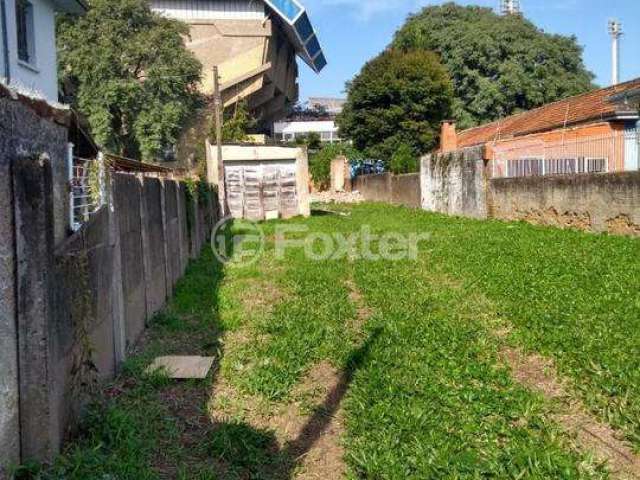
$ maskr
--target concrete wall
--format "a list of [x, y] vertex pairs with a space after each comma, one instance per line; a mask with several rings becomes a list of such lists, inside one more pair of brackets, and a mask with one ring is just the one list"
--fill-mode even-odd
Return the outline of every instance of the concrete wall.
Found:
[[397, 205], [402, 205], [411, 208], [420, 208], [420, 176], [418, 173], [401, 175], [394, 175], [390, 173], [383, 174], [365, 175], [357, 177], [353, 180], [352, 187], [353, 191], [359, 191], [366, 201], [390, 203]]
[[577, 228], [589, 231], [640, 236], [640, 171], [623, 173], [542, 177], [532, 177], [512, 179], [492, 179], [489, 184], [489, 212], [491, 217], [507, 220], [523, 220], [538, 224]]
[[2, 466], [17, 460], [20, 454], [19, 427], [18, 364], [16, 317], [17, 313], [16, 304], [15, 272], [16, 268], [15, 231], [12, 174], [12, 163], [20, 157], [45, 155], [48, 159], [52, 173], [54, 206], [53, 207], [54, 234], [56, 241], [65, 237], [68, 214], [68, 207], [65, 201], [65, 188], [67, 175], [66, 156], [67, 131], [65, 127], [42, 119], [31, 109], [21, 103], [10, 98], [0, 98], [0, 366], [0, 452], [0, 479], [2, 475]]
[[115, 207], [118, 213], [122, 259], [122, 281], [124, 296], [127, 347], [133, 345], [140, 334], [144, 330], [146, 315], [146, 288], [144, 274], [142, 234], [142, 220], [140, 214], [141, 204], [141, 185], [138, 179], [132, 175], [116, 174], [114, 180], [114, 195]]
[[353, 182], [353, 190], [360, 192], [360, 193], [366, 201], [391, 203], [392, 199], [391, 194], [391, 174], [387, 173], [382, 174], [366, 175], [356, 177]]
[[475, 218], [487, 218], [486, 185], [484, 150], [481, 146], [442, 154], [434, 154], [423, 157], [421, 161], [421, 203], [424, 210], [452, 215], [465, 216]]
[[101, 381], [113, 378], [131, 346], [135, 344], [152, 316], [163, 307], [175, 284], [185, 271], [189, 252], [189, 231], [195, 238], [194, 248], [203, 247], [218, 212], [213, 197], [193, 203], [194, 214], [187, 229], [186, 186], [178, 182], [118, 173], [111, 174], [111, 204], [102, 208], [77, 232], [56, 245], [54, 237], [54, 187], [52, 161], [38, 154], [0, 161], [6, 175], [0, 176], [0, 195], [4, 201], [0, 210], [0, 293], [2, 297], [0, 324], [1, 359], [0, 380], [0, 479], [4, 474], [2, 469], [21, 461], [50, 461], [59, 451], [63, 441], [74, 429], [85, 405]]
[[143, 226], [143, 240], [145, 283], [146, 289], [146, 308], [147, 316], [152, 316], [162, 308], [167, 297], [167, 284], [166, 280], [167, 270], [167, 254], [165, 250], [166, 241], [163, 214], [163, 204], [164, 188], [162, 182], [157, 179], [150, 178], [142, 181], [142, 191], [143, 201], [141, 214]]
[[398, 205], [402, 205], [411, 208], [420, 208], [421, 204], [420, 175], [417, 173], [412, 174], [396, 175], [391, 176], [391, 203]]

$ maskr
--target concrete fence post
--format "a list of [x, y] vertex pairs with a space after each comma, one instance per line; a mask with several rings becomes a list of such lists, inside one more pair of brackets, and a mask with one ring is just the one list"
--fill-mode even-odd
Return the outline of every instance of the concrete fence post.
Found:
[[20, 411], [21, 441], [22, 460], [49, 461], [58, 452], [57, 423], [52, 405], [52, 364], [51, 353], [52, 343], [51, 332], [54, 327], [52, 320], [53, 298], [52, 294], [54, 231], [53, 195], [51, 163], [47, 157], [18, 157], [13, 164], [13, 176], [17, 286], [17, 311]]
[[114, 200], [114, 194], [113, 177], [110, 176], [107, 186], [109, 189], [108, 197], [109, 221], [109, 245], [112, 250], [113, 266], [113, 272], [111, 284], [111, 296], [113, 303], [113, 308], [112, 312], [113, 318], [114, 346], [115, 369], [117, 373], [121, 365], [126, 359], [126, 333], [124, 300], [122, 270], [121, 239], [119, 213]]
[[168, 240], [170, 233], [167, 222], [166, 199], [167, 192], [166, 183], [172, 180], [163, 179], [161, 182], [161, 209], [162, 227], [165, 240], [163, 246], [165, 262], [165, 280], [167, 299], [170, 298], [173, 287], [171, 275], [170, 260], [168, 245]]
[[149, 296], [149, 286], [151, 282], [152, 270], [150, 253], [150, 243], [148, 225], [148, 215], [145, 194], [145, 177], [141, 172], [135, 175], [139, 182], [140, 202], [139, 204], [140, 208], [141, 240], [142, 246], [143, 279], [146, 311], [146, 316], [145, 325], [149, 324], [152, 308]]
[[17, 336], [16, 315], [16, 287], [15, 268], [13, 191], [11, 169], [11, 158], [0, 158], [0, 221], [0, 480], [7, 474], [5, 468], [20, 461], [19, 404]]

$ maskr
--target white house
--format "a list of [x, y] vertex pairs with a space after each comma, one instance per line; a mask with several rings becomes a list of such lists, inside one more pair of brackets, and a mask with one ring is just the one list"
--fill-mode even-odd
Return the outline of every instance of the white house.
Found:
[[334, 120], [308, 120], [304, 121], [296, 120], [285, 120], [274, 123], [273, 130], [275, 140], [285, 142], [294, 142], [296, 138], [307, 137], [311, 133], [317, 133], [323, 143], [334, 143], [340, 141], [338, 128]]
[[273, 127], [273, 135], [275, 140], [283, 142], [292, 142], [301, 137], [306, 137], [311, 133], [319, 134], [322, 143], [333, 143], [340, 142], [339, 129], [335, 121], [337, 115], [341, 113], [346, 101], [343, 99], [323, 97], [311, 97], [307, 103], [307, 107], [310, 111], [316, 113], [310, 115], [303, 112], [299, 113], [295, 113], [285, 120], [274, 122]]
[[56, 12], [73, 13], [83, 13], [87, 8], [83, 0], [0, 0], [0, 77], [6, 85], [27, 90], [52, 102], [58, 101], [58, 85], [55, 31], [55, 16]]

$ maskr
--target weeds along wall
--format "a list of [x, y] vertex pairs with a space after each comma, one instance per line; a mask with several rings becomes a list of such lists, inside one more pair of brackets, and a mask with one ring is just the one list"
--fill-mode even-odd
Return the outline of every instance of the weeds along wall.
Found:
[[[151, 319], [165, 304], [186, 269], [189, 259], [199, 255], [217, 218], [216, 196], [207, 189], [194, 189], [191, 184], [133, 174], [110, 173], [108, 203], [75, 233], [59, 242], [55, 239], [56, 205], [53, 161], [45, 155], [10, 156], [9, 166], [1, 165], [7, 175], [0, 176], [0, 193], [3, 201], [0, 214], [0, 234], [2, 241], [0, 256], [0, 295], [17, 300], [1, 305], [1, 341], [14, 346], [2, 352], [3, 372], [0, 376], [1, 401], [9, 404], [2, 406], [0, 418], [0, 463], [5, 473], [8, 466], [19, 462], [52, 460], [59, 451], [64, 438], [72, 432], [88, 400], [97, 393], [101, 382], [112, 379]], [[5, 355], [21, 374], [12, 381], [4, 370]], [[6, 453], [5, 446], [12, 447], [11, 454]]]

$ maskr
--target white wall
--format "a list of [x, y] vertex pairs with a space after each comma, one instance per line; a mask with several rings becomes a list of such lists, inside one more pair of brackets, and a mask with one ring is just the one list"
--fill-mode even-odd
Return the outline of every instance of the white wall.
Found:
[[[312, 132], [325, 135], [322, 139], [324, 141], [335, 141], [339, 140], [338, 129], [334, 121], [286, 121], [282, 122], [274, 122], [274, 137], [278, 140], [293, 140], [292, 136], [301, 136]], [[327, 133], [331, 133], [331, 138], [326, 138]]]
[[[15, 0], [4, 0], [6, 5], [7, 19], [7, 27], [11, 76], [11, 85], [33, 91], [50, 101], [54, 102], [58, 100], [57, 62], [55, 35], [55, 14], [53, 3], [49, 0], [30, 0], [34, 8], [35, 65], [26, 65], [18, 60], [15, 13]], [[0, 74], [4, 78], [4, 68]]]
[[202, 1], [178, 0], [151, 0], [151, 5], [152, 9], [169, 17], [188, 21], [193, 20], [223, 20], [227, 19], [236, 20], [262, 20], [265, 16], [265, 4], [260, 0], [214, 0]]

